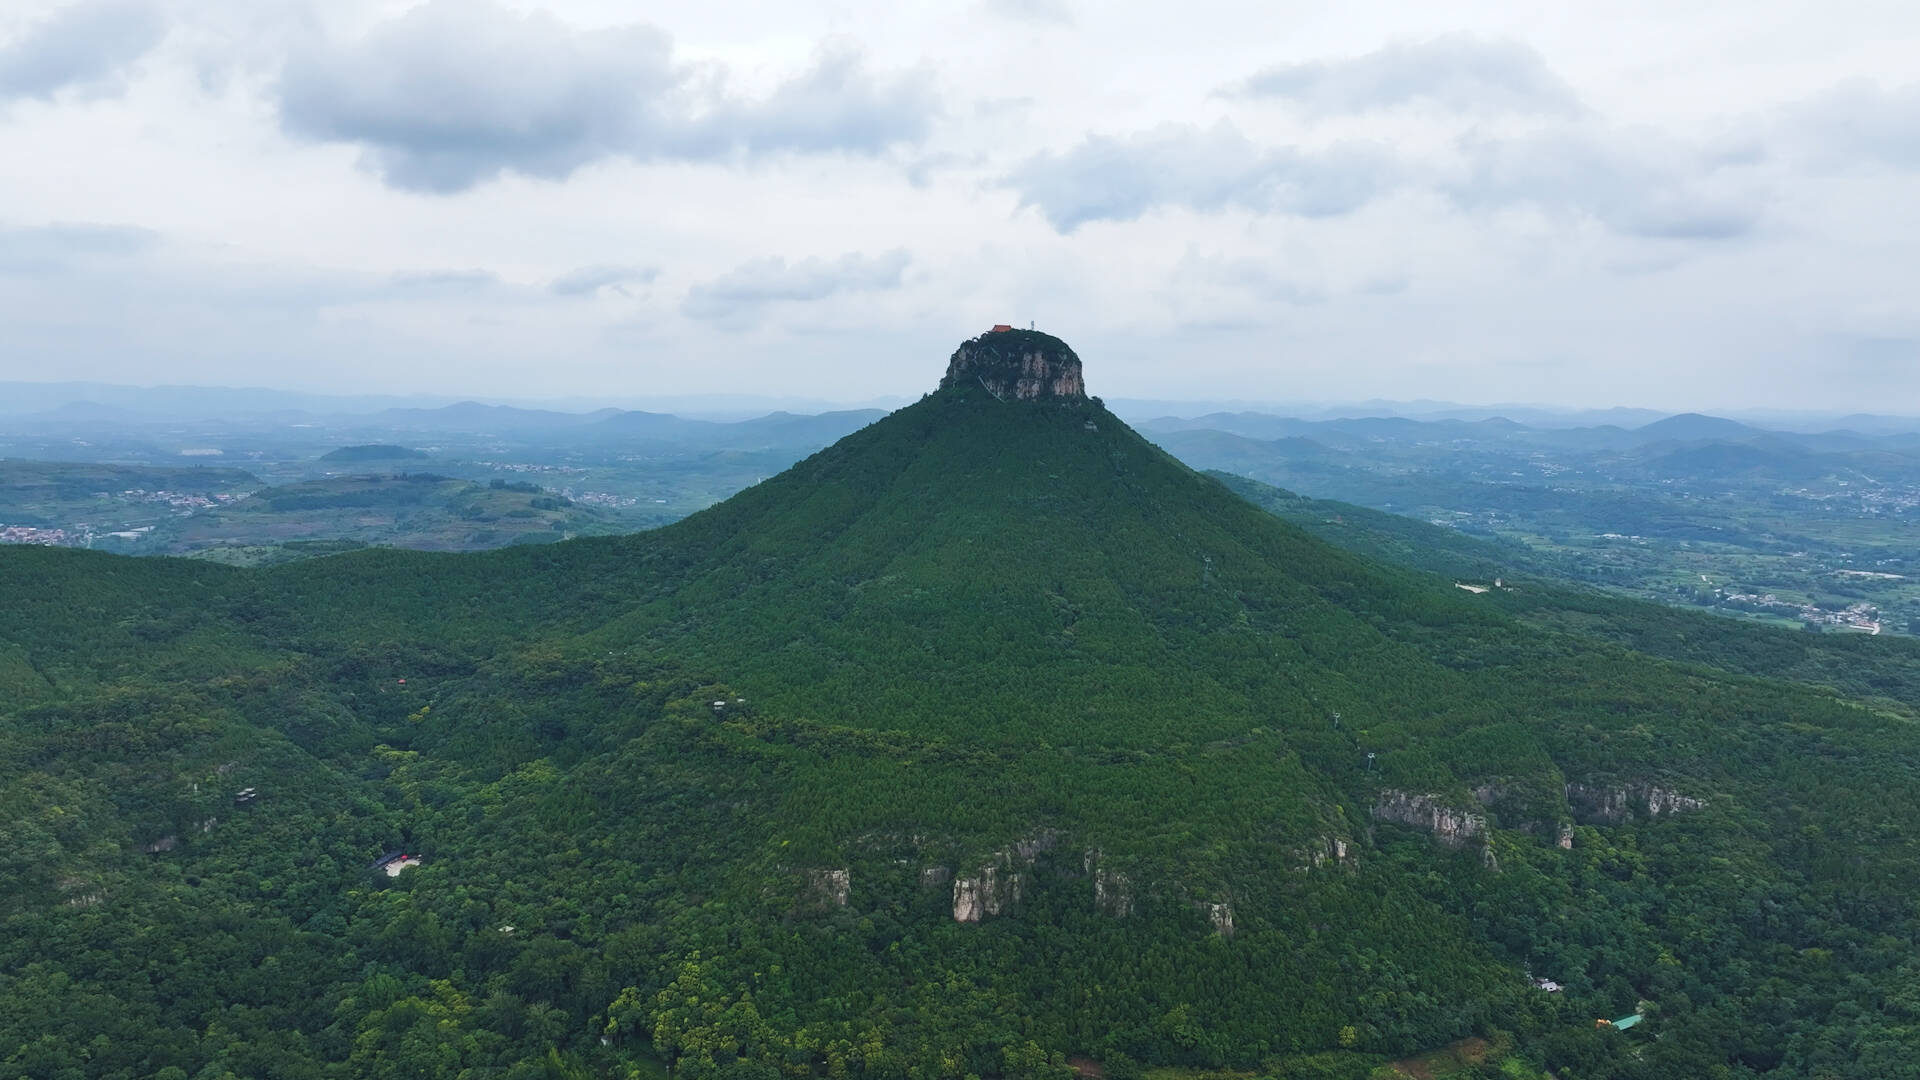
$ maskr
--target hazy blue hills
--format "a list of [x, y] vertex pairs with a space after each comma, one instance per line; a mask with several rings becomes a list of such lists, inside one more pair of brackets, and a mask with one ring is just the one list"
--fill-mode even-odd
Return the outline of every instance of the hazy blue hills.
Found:
[[770, 446], [825, 445], [887, 414], [879, 410], [855, 410], [808, 415], [779, 412], [748, 420], [725, 422], [686, 419], [671, 415], [640, 412], [621, 412], [597, 421], [589, 437], [599, 439], [634, 437], [693, 448], [726, 448], [749, 449]]
[[619, 410], [605, 410], [595, 413], [578, 413], [482, 404], [468, 401], [435, 408], [391, 408], [373, 415], [368, 420], [405, 429], [473, 432], [566, 428], [595, 423], [617, 414]]
[[1671, 440], [1690, 441], [1737, 439], [1759, 434], [1759, 429], [1727, 419], [1694, 413], [1688, 413], [1668, 417], [1635, 429], [1637, 435], [1647, 441]]
[[1626, 452], [1669, 444], [1688, 444], [1706, 442], [1735, 443], [1770, 440], [1824, 452], [1903, 446], [1905, 432], [1871, 435], [1840, 428], [1818, 432], [1780, 431], [1700, 414], [1679, 414], [1634, 428], [1613, 425], [1581, 426], [1533, 426], [1502, 417], [1468, 419], [1388, 416], [1306, 419], [1263, 413], [1211, 414], [1187, 418], [1166, 416], [1142, 422], [1141, 429], [1156, 434], [1209, 430], [1255, 439], [1309, 438], [1331, 445], [1356, 446], [1360, 442], [1436, 443], [1454, 441], [1525, 444], [1608, 452]]
[[320, 456], [319, 461], [341, 463], [357, 463], [383, 461], [401, 461], [426, 459], [432, 456], [420, 450], [393, 444], [361, 444], [337, 448]]
[[885, 415], [882, 410], [856, 410], [807, 415], [778, 412], [742, 421], [712, 421], [644, 411], [608, 409], [590, 413], [571, 413], [463, 403], [430, 410], [389, 410], [373, 418], [401, 429], [448, 432], [500, 432], [590, 445], [613, 442], [636, 442], [694, 450], [751, 449], [775, 446], [821, 446]]

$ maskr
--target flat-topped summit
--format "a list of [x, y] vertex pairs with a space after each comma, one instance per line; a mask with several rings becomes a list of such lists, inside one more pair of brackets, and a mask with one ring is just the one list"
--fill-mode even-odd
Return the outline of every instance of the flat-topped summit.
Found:
[[1063, 340], [1042, 332], [999, 326], [961, 344], [951, 358], [949, 368], [940, 385], [943, 390], [979, 384], [1001, 400], [1062, 400], [1071, 402], [1086, 401], [1081, 360]]

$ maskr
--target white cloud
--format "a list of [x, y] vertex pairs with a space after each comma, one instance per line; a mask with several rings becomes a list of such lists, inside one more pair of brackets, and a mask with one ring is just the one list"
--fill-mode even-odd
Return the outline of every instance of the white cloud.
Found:
[[132, 256], [151, 250], [159, 243], [159, 237], [152, 231], [131, 226], [95, 224], [56, 224], [30, 227], [0, 227], [0, 274], [43, 272], [84, 260]]
[[562, 180], [587, 163], [620, 157], [638, 160], [698, 160], [788, 152], [872, 154], [923, 138], [936, 107], [923, 77], [880, 78], [867, 71], [858, 53], [844, 48], [824, 52], [810, 69], [784, 82], [763, 100], [725, 95], [724, 80], [676, 59], [672, 39], [656, 28], [632, 25], [580, 31], [544, 12], [517, 15], [486, 0], [430, 0], [353, 41], [318, 40], [293, 54], [280, 81], [279, 106], [283, 128], [295, 137], [360, 146], [367, 166], [396, 188], [430, 193], [455, 193], [511, 172], [547, 180]]
[[123, 89], [127, 68], [157, 45], [166, 30], [159, 12], [149, 0], [77, 0], [26, 26], [14, 39], [0, 43], [0, 102], [17, 97], [50, 98], [67, 90], [86, 95], [116, 93]]
[[1681, 240], [1725, 240], [1746, 234], [1757, 226], [1764, 208], [1761, 199], [1736, 181], [1727, 181], [1723, 161], [1653, 132], [1574, 127], [1506, 139], [1469, 139], [1463, 143], [1464, 172], [1442, 186], [1456, 204], [1473, 211], [1528, 206], [1553, 214], [1588, 218], [1622, 234], [1649, 238]]
[[1424, 102], [1463, 112], [1500, 112], [1574, 114], [1582, 110], [1576, 95], [1533, 48], [1512, 40], [1486, 40], [1464, 35], [1451, 35], [1420, 42], [1396, 43], [1365, 55], [1329, 60], [1315, 60], [1269, 67], [1226, 89], [1231, 97], [1287, 100], [1312, 113], [1323, 115], [1353, 114]]
[[549, 285], [549, 291], [556, 296], [590, 296], [606, 290], [628, 296], [627, 285], [642, 286], [652, 282], [661, 273], [657, 267], [644, 266], [601, 264], [576, 268], [555, 278]]
[[1074, 21], [1074, 14], [1066, 0], [984, 0], [983, 7], [993, 14], [1013, 20], [1042, 24], [1071, 25]]
[[907, 252], [896, 250], [874, 257], [851, 252], [829, 261], [813, 256], [791, 264], [779, 256], [751, 260], [711, 280], [697, 284], [688, 292], [681, 311], [691, 318], [739, 328], [751, 324], [770, 304], [816, 302], [842, 293], [866, 293], [899, 289], [910, 260]]
[[1889, 89], [1872, 80], [1850, 79], [1787, 110], [1781, 127], [1789, 144], [1812, 155], [1822, 165], [1870, 163], [1905, 169], [1920, 169], [1920, 82]]
[[1379, 148], [1366, 145], [1339, 145], [1320, 151], [1258, 147], [1233, 127], [1223, 122], [1207, 129], [1175, 124], [1127, 137], [1092, 136], [1067, 152], [1037, 154], [1012, 171], [1003, 182], [1019, 193], [1021, 205], [1036, 208], [1056, 229], [1066, 234], [1095, 221], [1126, 222], [1164, 205], [1206, 212], [1235, 209], [1316, 217], [1339, 215], [1356, 209], [1396, 184], [1395, 166]]
[[1755, 227], [1763, 210], [1759, 198], [1720, 177], [1742, 159], [1723, 159], [1651, 132], [1620, 131], [1581, 123], [1507, 137], [1469, 136], [1457, 142], [1454, 155], [1423, 159], [1399, 157], [1376, 145], [1343, 143], [1315, 149], [1259, 145], [1223, 122], [1209, 129], [1172, 124], [1127, 137], [1093, 136], [1065, 153], [1038, 155], [1019, 166], [1003, 181], [1062, 234], [1092, 222], [1128, 222], [1164, 206], [1206, 213], [1233, 211], [1315, 218], [1345, 215], [1396, 191], [1411, 189], [1441, 192], [1462, 210], [1477, 212], [1529, 207], [1555, 215], [1593, 220], [1620, 233], [1651, 238], [1713, 240], [1742, 235]]
[[1920, 49], [1920, 10], [1765, 2], [1730, 8], [1570, 11], [1549, 20], [1503, 4], [1442, 9], [1395, 0], [1362, 11], [1190, 0], [1176, 18], [1139, 0], [883, 5], [867, 0], [662, 0], [639, 15], [617, 0], [12, 0], [0, 9], [0, 375], [236, 380], [513, 394], [735, 389], [857, 398], [924, 390], [956, 340], [993, 322], [1036, 320], [1073, 340], [1105, 396], [1430, 396], [1596, 400], [1701, 407], [1839, 400], [1920, 411], [1920, 376], [1873, 358], [1902, 357], [1920, 277], [1920, 208], [1909, 195], [1920, 152], [1912, 55]]

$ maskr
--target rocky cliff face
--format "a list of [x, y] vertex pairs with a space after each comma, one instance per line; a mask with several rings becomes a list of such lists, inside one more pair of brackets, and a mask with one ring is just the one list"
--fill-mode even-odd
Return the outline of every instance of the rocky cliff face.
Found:
[[1084, 871], [1092, 878], [1094, 911], [1117, 919], [1131, 915], [1134, 909], [1133, 883], [1127, 874], [1103, 864], [1103, 858], [1099, 850], [1091, 849], [1083, 854]]
[[956, 922], [967, 923], [979, 922], [985, 913], [985, 905], [982, 895], [982, 883], [980, 877], [962, 877], [954, 880], [953, 891], [953, 917]]
[[[953, 877], [953, 918], [960, 923], [977, 922], [985, 916], [997, 916], [1008, 910], [1023, 897], [1026, 885], [1025, 876], [1038, 856], [1051, 850], [1058, 844], [1061, 834], [1051, 829], [1041, 829], [993, 854], [973, 874], [958, 874]], [[923, 870], [922, 883], [928, 883], [929, 879]]]
[[1653, 817], [1699, 810], [1706, 806], [1705, 800], [1682, 794], [1671, 788], [1649, 783], [1633, 783], [1613, 786], [1570, 783], [1565, 786], [1567, 802], [1579, 822], [1600, 824], [1618, 824], [1637, 814]]
[[1349, 841], [1343, 837], [1333, 835], [1322, 837], [1317, 845], [1310, 849], [1311, 866], [1318, 867], [1331, 863], [1337, 865], [1349, 864], [1353, 861]]
[[948, 370], [940, 385], [942, 389], [980, 385], [1000, 400], [1057, 400], [1071, 402], [1086, 401], [1081, 360], [1063, 341], [1047, 334], [1022, 329], [987, 333], [963, 343], [951, 358]]
[[1470, 840], [1486, 837], [1487, 821], [1481, 814], [1444, 805], [1436, 796], [1387, 789], [1380, 794], [1372, 810], [1374, 818], [1430, 831], [1442, 844], [1452, 848], [1463, 848]]
[[1229, 900], [1220, 902], [1203, 902], [1199, 905], [1206, 914], [1210, 924], [1215, 932], [1223, 936], [1232, 937], [1235, 931], [1233, 906]]
[[847, 907], [850, 895], [850, 871], [846, 869], [815, 869], [808, 872], [809, 889], [816, 902], [826, 906]]
[[1024, 890], [1023, 874], [1004, 866], [991, 863], [980, 868], [978, 875], [955, 877], [953, 885], [953, 918], [958, 922], [966, 923], [979, 922], [983, 917], [1000, 915], [1020, 899]]

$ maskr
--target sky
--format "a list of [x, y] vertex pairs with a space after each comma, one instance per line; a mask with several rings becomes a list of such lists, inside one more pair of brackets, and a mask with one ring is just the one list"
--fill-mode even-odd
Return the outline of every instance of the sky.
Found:
[[1090, 391], [1115, 398], [1310, 401], [1407, 399], [1671, 408], [1797, 408], [1920, 414], [1920, 13], [1911, 2], [1309, 3], [978, 0], [912, 4], [795, 0], [6, 0], [0, 22], [0, 378], [541, 398], [739, 393], [844, 401], [916, 396], [935, 385], [955, 344], [997, 322], [1035, 325], [1065, 338], [1085, 360]]

